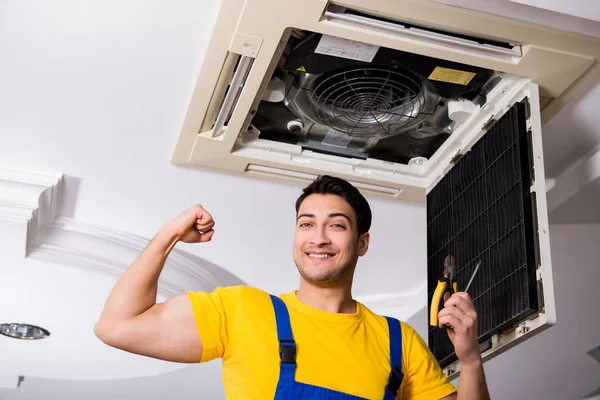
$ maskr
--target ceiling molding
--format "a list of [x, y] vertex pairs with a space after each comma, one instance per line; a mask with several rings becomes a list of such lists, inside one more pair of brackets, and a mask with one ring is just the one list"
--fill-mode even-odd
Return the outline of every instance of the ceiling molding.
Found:
[[[0, 228], [6, 240], [2, 249], [10, 252], [19, 251], [18, 255], [27, 256], [34, 245], [39, 227], [55, 219], [58, 213], [63, 179], [63, 175], [52, 172], [42, 172], [16, 166], [0, 165]], [[18, 242], [24, 243], [24, 246], [14, 246]]]
[[[58, 215], [64, 178], [63, 174], [39, 171], [18, 167], [0, 165], [0, 248], [6, 257], [30, 258], [89, 271], [104, 273], [117, 277], [121, 275], [145, 248], [151, 239], [107, 227], [86, 223]], [[216, 287], [242, 283], [238, 278], [223, 272], [218, 274], [219, 279], [210, 271], [221, 272], [219, 267], [198, 257], [174, 248], [166, 262], [159, 280], [158, 294], [166, 297], [189, 290], [211, 291]]]
[[[86, 270], [91, 270], [119, 277], [131, 264], [149, 243], [149, 239], [136, 235], [101, 226], [85, 223], [64, 217], [60, 217], [42, 228], [39, 236], [40, 240], [30, 254], [31, 258]], [[225, 284], [210, 273], [209, 269], [215, 267], [205, 260], [174, 248], [167, 259], [159, 280], [158, 294], [168, 297], [187, 290], [204, 291], [211, 291], [215, 288]]]

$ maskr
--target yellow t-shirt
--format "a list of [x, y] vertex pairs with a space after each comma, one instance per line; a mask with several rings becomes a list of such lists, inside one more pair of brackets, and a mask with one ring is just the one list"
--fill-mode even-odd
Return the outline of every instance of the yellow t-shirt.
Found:
[[[288, 309], [297, 352], [296, 381], [319, 386], [365, 398], [379, 400], [383, 398], [390, 370], [388, 322], [357, 301], [357, 312], [353, 314], [330, 313], [315, 309], [302, 303], [294, 291], [279, 296], [285, 303]], [[246, 285], [217, 289], [211, 293], [188, 292], [203, 346], [202, 363], [218, 358], [223, 358], [223, 378], [226, 395], [230, 399], [273, 399], [279, 376], [280, 357], [274, 310], [268, 293]], [[455, 389], [443, 374], [439, 365], [419, 335], [409, 326], [402, 322], [402, 354], [404, 378], [397, 398], [405, 400], [438, 400], [453, 393]]]

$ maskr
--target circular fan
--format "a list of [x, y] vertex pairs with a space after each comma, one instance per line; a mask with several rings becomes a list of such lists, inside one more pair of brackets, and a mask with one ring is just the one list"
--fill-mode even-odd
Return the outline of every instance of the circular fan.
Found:
[[423, 109], [426, 98], [422, 80], [409, 70], [374, 67], [353, 68], [349, 69], [333, 71], [323, 75], [317, 83], [310, 98], [311, 107], [314, 114], [321, 123], [352, 136], [376, 136], [383, 137], [395, 134], [401, 129], [416, 122]]

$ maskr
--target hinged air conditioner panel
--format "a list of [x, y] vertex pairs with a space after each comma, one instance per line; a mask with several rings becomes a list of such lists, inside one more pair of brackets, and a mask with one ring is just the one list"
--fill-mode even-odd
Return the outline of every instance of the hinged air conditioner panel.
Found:
[[[450, 255], [456, 258], [459, 290], [464, 290], [479, 262], [480, 266], [468, 291], [478, 312], [478, 331], [484, 362], [553, 325], [556, 319], [549, 241], [541, 129], [538, 111], [538, 87], [533, 84], [525, 84], [514, 96], [504, 113], [497, 115], [487, 132], [467, 145], [464, 152], [429, 190], [427, 196], [428, 242], [428, 297], [430, 306], [438, 278], [442, 276], [444, 259]], [[461, 370], [445, 329], [429, 326], [429, 347], [449, 376]]]
[[[335, 174], [372, 189], [375, 193], [401, 200], [424, 202], [426, 187], [434, 180], [449, 158], [460, 152], [466, 138], [479, 134], [519, 81], [530, 80], [539, 85], [542, 105], [553, 113], [598, 73], [599, 43], [596, 39], [423, 1], [393, 0], [373, 0], [366, 5], [359, 1], [333, 2], [310, 0], [299, 4], [288, 0], [224, 0], [172, 157], [173, 163], [245, 175], [279, 179], [306, 180], [323, 173]], [[348, 93], [340, 94], [339, 90], [344, 84]]]

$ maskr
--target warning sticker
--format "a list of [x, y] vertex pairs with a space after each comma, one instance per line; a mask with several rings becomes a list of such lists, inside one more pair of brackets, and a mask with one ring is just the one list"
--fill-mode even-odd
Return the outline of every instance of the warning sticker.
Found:
[[364, 43], [347, 39], [340, 38], [327, 35], [323, 35], [320, 40], [315, 51], [315, 53], [328, 55], [343, 58], [366, 62], [371, 62], [379, 49], [379, 46]]
[[296, 71], [305, 72], [306, 72], [306, 70], [304, 66], [301, 66], [297, 68]]
[[322, 142], [323, 144], [346, 148], [352, 139], [350, 136], [342, 132], [333, 129], [329, 129]]
[[468, 85], [472, 79], [476, 76], [476, 73], [463, 71], [452, 69], [440, 67], [436, 67], [427, 79], [433, 80], [456, 84], [464, 85]]

